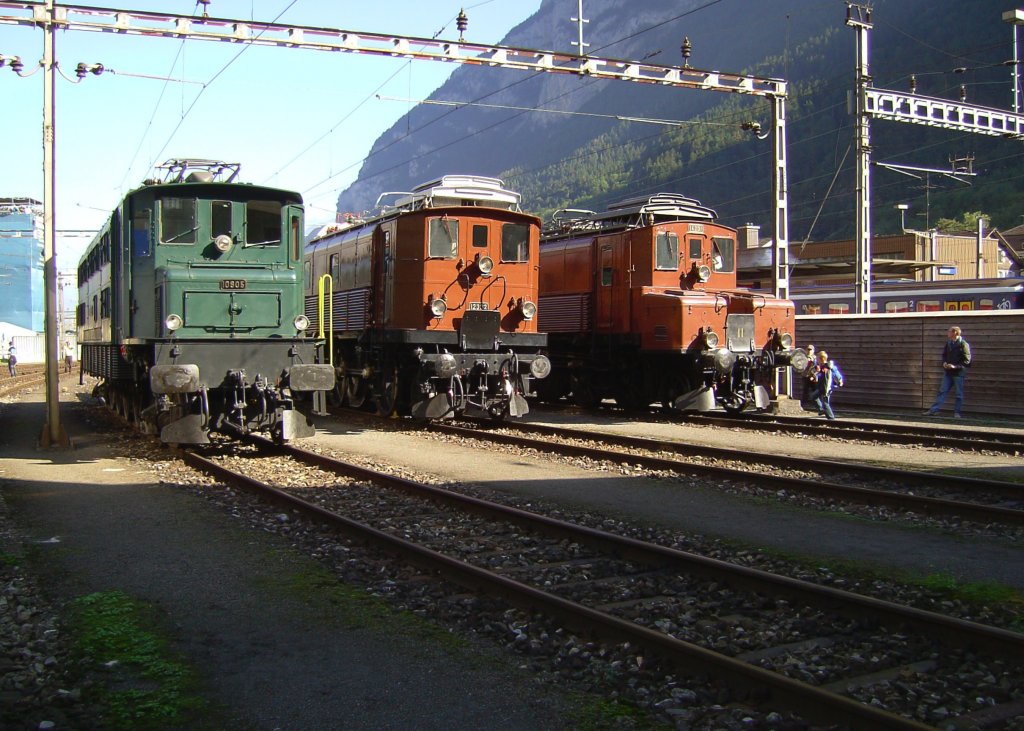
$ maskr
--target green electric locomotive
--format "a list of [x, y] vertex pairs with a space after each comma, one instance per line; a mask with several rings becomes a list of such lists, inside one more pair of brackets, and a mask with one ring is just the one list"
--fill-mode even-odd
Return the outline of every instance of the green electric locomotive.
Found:
[[103, 379], [96, 390], [116, 412], [168, 443], [207, 443], [211, 432], [231, 434], [265, 432], [279, 442], [312, 435], [315, 427], [296, 402], [297, 393], [333, 389], [334, 368], [320, 362], [322, 343], [304, 337], [309, 322], [303, 313], [302, 278], [303, 208], [299, 193], [235, 182], [240, 165], [207, 160], [182, 159], [165, 162], [163, 180], [151, 179], [124, 197], [88, 248], [79, 265], [77, 327], [84, 373]]

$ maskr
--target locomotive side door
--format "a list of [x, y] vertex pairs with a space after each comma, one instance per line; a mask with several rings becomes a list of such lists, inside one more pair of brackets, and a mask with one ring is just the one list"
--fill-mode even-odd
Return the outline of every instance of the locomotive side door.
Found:
[[596, 280], [595, 284], [597, 305], [595, 321], [597, 330], [607, 332], [611, 331], [613, 323], [613, 299], [615, 286], [614, 255], [613, 239], [609, 237], [596, 239], [596, 245], [598, 250]]
[[[127, 338], [138, 338], [152, 335], [152, 305], [154, 286], [152, 266], [153, 222], [150, 207], [133, 207], [131, 213], [130, 234], [125, 253], [130, 272], [126, 294], [127, 324]], [[146, 327], [145, 313], [139, 311], [149, 304], [150, 327]]]
[[394, 220], [381, 226], [378, 230], [381, 237], [382, 267], [381, 293], [382, 297], [382, 315], [381, 324], [386, 327], [392, 321], [393, 307], [395, 265], [394, 267], [395, 249], [394, 233], [396, 225]]
[[124, 327], [127, 311], [125, 306], [126, 294], [123, 288], [123, 283], [127, 280], [124, 251], [125, 249], [122, 226], [122, 210], [119, 206], [112, 215], [110, 232], [111, 242], [111, 270], [109, 287], [111, 292], [111, 328], [110, 341], [118, 344], [124, 336]]

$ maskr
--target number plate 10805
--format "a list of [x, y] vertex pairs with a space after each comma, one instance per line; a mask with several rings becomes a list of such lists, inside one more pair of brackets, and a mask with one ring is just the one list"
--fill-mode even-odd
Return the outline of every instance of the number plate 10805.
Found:
[[247, 286], [247, 280], [243, 279], [221, 279], [219, 285], [221, 290], [244, 290]]

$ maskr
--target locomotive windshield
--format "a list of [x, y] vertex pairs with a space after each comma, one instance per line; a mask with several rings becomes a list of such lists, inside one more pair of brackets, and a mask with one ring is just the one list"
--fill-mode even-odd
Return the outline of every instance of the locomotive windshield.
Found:
[[445, 216], [440, 218], [433, 218], [429, 220], [428, 256], [436, 258], [455, 258], [458, 252], [459, 234], [459, 221]]
[[160, 242], [167, 244], [195, 244], [198, 227], [196, 215], [196, 200], [192, 198], [169, 198], [161, 199], [159, 209], [160, 213], [159, 228]]
[[712, 238], [713, 246], [713, 261], [715, 271], [731, 272], [734, 268], [734, 240], [728, 237], [716, 236]]
[[661, 270], [668, 270], [675, 271], [678, 267], [679, 255], [678, 257], [679, 245], [679, 240], [677, 234], [670, 232], [659, 232], [656, 237], [656, 269]]
[[525, 224], [517, 224], [507, 223], [502, 225], [502, 237], [501, 258], [502, 262], [524, 262], [529, 260], [529, 226]]
[[261, 200], [251, 200], [246, 203], [246, 245], [251, 246], [267, 246], [280, 244], [282, 237], [282, 226], [281, 213], [282, 205], [279, 201]]
[[214, 238], [221, 235], [232, 235], [232, 205], [230, 201], [211, 201], [211, 237]]

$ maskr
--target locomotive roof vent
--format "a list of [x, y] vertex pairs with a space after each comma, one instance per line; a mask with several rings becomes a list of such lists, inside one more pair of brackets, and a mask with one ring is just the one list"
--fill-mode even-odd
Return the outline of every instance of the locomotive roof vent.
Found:
[[[447, 206], [480, 206], [519, 211], [520, 194], [505, 188], [502, 180], [483, 176], [461, 175], [448, 175], [416, 186], [411, 192], [390, 192], [382, 194], [377, 200], [376, 207], [409, 210]], [[397, 196], [390, 206], [382, 206], [382, 200], [387, 196]]]
[[185, 182], [212, 182], [213, 176], [211, 172], [207, 171], [197, 171], [189, 174]]

